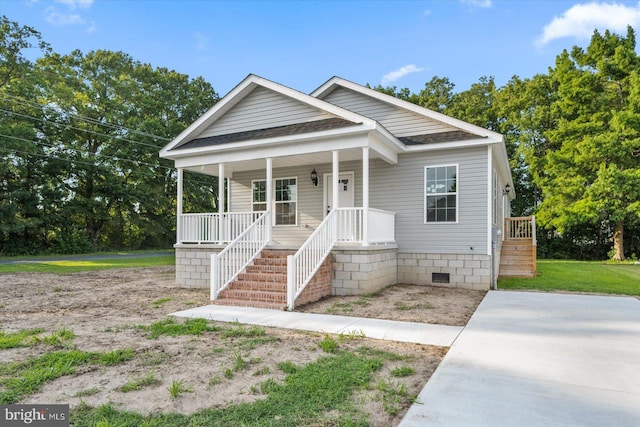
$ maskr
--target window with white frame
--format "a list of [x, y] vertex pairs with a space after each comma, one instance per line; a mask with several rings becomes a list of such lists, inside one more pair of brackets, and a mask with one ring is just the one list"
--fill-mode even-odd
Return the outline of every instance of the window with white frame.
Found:
[[266, 180], [260, 181], [252, 181], [252, 211], [267, 211], [266, 194]]
[[445, 165], [441, 166], [429, 166], [425, 167], [425, 223], [453, 223], [457, 222], [458, 216], [457, 212], [458, 200], [458, 165]]
[[[280, 178], [274, 180], [274, 225], [296, 225], [297, 221], [297, 178]], [[262, 211], [267, 210], [266, 189], [266, 180], [258, 180], [252, 182], [252, 211]]]

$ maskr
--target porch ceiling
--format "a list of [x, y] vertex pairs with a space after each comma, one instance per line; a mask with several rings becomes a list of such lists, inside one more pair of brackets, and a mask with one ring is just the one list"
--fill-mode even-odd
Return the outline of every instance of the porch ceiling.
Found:
[[[309, 165], [311, 168], [321, 164], [332, 163], [332, 151], [327, 151], [322, 152], [276, 157], [273, 158], [273, 168], [277, 168], [304, 165]], [[233, 162], [225, 163], [225, 175], [229, 176], [235, 172], [266, 169], [265, 159], [261, 159], [245, 160], [237, 162]], [[340, 162], [353, 161], [362, 161], [362, 152], [361, 148], [340, 150]], [[218, 176], [218, 163], [188, 167], [184, 168], [187, 170], [213, 176]], [[379, 158], [384, 160], [384, 156], [372, 149], [370, 152], [370, 159]]]

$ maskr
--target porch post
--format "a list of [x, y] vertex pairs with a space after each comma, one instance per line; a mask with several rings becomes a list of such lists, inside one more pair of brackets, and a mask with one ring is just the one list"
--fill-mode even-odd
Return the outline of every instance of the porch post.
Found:
[[362, 147], [362, 153], [363, 185], [362, 193], [363, 201], [363, 209], [362, 222], [363, 220], [362, 228], [363, 232], [362, 241], [363, 246], [369, 246], [368, 231], [369, 197], [369, 147]]
[[266, 158], [266, 190], [267, 224], [267, 242], [270, 244], [272, 240], [272, 229], [273, 225], [272, 212], [273, 187], [272, 170], [272, 158]]
[[339, 194], [338, 190], [339, 174], [339, 151], [333, 151], [332, 154], [333, 163], [332, 166], [332, 178], [333, 182], [332, 185], [332, 209], [335, 209], [339, 207]]
[[177, 172], [177, 197], [176, 228], [176, 243], [181, 243], [183, 239], [182, 232], [182, 225], [183, 203], [183, 169], [178, 167]]
[[225, 163], [219, 163], [218, 180], [218, 203], [219, 219], [218, 224], [219, 228], [218, 233], [218, 242], [221, 243], [226, 240], [226, 223], [224, 215], [225, 195], [224, 177], [225, 171]]

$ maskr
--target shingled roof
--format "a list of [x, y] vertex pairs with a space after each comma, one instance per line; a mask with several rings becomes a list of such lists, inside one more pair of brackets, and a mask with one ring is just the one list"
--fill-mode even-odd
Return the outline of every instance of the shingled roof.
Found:
[[423, 145], [437, 143], [485, 138], [487, 137], [478, 135], [465, 131], [459, 130], [457, 131], [453, 131], [430, 134], [416, 135], [397, 138], [406, 145]]

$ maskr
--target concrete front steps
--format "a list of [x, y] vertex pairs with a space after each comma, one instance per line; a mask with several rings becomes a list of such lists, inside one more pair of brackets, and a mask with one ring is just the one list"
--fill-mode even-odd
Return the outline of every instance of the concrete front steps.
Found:
[[499, 277], [533, 277], [536, 273], [536, 248], [530, 240], [521, 240], [509, 241], [507, 240], [503, 242], [500, 258], [500, 262]]
[[[213, 304], [220, 305], [261, 308], [283, 310], [287, 309], [287, 256], [295, 253], [295, 251], [281, 250], [263, 250], [259, 257], [254, 260], [253, 265], [248, 266], [245, 272], [240, 274], [228, 287], [220, 292]], [[329, 256], [296, 301], [296, 306], [317, 300], [332, 293], [332, 277], [331, 256]]]

